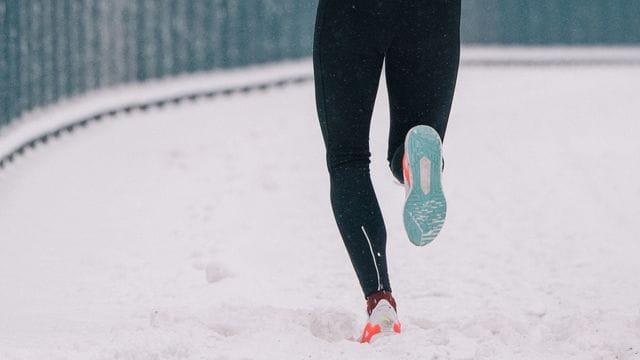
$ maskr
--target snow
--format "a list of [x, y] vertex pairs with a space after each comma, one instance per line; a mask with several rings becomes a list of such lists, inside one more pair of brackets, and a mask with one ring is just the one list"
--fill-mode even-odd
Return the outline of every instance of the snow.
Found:
[[463, 49], [462, 60], [466, 65], [489, 63], [530, 65], [534, 66], [547, 65], [596, 64], [640, 64], [640, 47], [608, 46], [577, 47], [555, 46], [536, 47], [526, 46], [503, 47], [499, 46], [468, 46]]
[[270, 66], [257, 66], [235, 69], [182, 75], [170, 78], [151, 80], [142, 84], [134, 83], [120, 85], [87, 93], [79, 96], [64, 100], [56, 104], [29, 112], [6, 127], [0, 128], [0, 155], [4, 155], [15, 149], [27, 141], [45, 132], [49, 132], [95, 114], [102, 113], [132, 105], [150, 103], [162, 99], [169, 99], [186, 95], [275, 81], [285, 78], [294, 78], [309, 75], [308, 63], [304, 61], [293, 60]]
[[[639, 113], [640, 67], [463, 67], [445, 145], [445, 189], [449, 203], [449, 217], [439, 238], [426, 248], [415, 248], [405, 237], [400, 216], [404, 189], [394, 184], [385, 161], [388, 120], [386, 94], [381, 89], [372, 127], [373, 177], [387, 222], [390, 271], [404, 333], [365, 345], [355, 342], [365, 321], [365, 304], [330, 210], [322, 140], [315, 113], [313, 85], [309, 84], [215, 100], [207, 100], [119, 116], [35, 149], [0, 174], [0, 359], [548, 359], [640, 359], [640, 223]], [[106, 103], [119, 96], [135, 98], [146, 92], [145, 85], [100, 93]], [[310, 61], [281, 66], [310, 73]], [[66, 112], [77, 103], [59, 105]]]

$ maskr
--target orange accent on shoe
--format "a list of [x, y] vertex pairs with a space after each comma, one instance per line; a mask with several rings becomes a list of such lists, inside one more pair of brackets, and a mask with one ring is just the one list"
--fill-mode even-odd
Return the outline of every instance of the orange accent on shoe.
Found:
[[[380, 325], [372, 325], [371, 323], [367, 323], [363, 332], [361, 339], [361, 343], [370, 343], [371, 339], [382, 331]], [[394, 331], [395, 329], [395, 324], [394, 326]]]
[[393, 330], [394, 332], [399, 334], [400, 332], [401, 334], [401, 326], [400, 322], [396, 322], [393, 326]]
[[405, 151], [403, 157], [402, 164], [404, 181], [406, 186], [411, 187], [411, 180], [407, 155]]

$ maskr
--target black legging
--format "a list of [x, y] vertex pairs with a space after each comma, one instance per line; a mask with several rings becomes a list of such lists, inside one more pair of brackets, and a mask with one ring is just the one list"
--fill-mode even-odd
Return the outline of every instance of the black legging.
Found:
[[331, 203], [338, 226], [365, 295], [381, 290], [391, 291], [387, 270], [386, 251], [386, 229], [369, 174], [369, 132], [372, 113], [384, 60], [390, 105], [390, 125], [388, 159], [393, 175], [402, 182], [402, 159], [404, 138], [410, 128], [420, 124], [431, 126], [444, 138], [455, 86], [459, 61], [460, 0], [320, 0], [317, 15], [314, 45], [314, 66], [317, 108], [326, 148], [331, 187]]

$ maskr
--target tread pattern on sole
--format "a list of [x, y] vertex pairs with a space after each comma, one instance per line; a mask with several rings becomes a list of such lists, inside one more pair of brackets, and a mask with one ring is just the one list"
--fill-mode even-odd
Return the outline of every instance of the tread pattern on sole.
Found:
[[[405, 149], [411, 175], [412, 185], [407, 195], [404, 210], [403, 218], [406, 231], [410, 241], [417, 246], [423, 246], [433, 241], [440, 232], [444, 224], [447, 208], [441, 182], [442, 147], [440, 138], [436, 131], [430, 127], [421, 125], [413, 128], [409, 131], [405, 143]], [[430, 168], [428, 181], [423, 182], [421, 178], [422, 174], [420, 169], [421, 163], [425, 163], [424, 158], [429, 159]], [[428, 192], [423, 191], [421, 183], [429, 183]]]

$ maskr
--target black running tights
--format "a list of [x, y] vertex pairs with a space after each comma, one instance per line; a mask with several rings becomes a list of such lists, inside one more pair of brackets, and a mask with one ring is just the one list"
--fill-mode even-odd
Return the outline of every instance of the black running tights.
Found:
[[382, 290], [391, 291], [386, 262], [386, 231], [383, 219], [370, 178], [369, 128], [374, 104], [384, 61], [390, 108], [390, 128], [387, 158], [393, 174], [402, 183], [402, 162], [404, 138], [410, 128], [420, 124], [431, 126], [444, 138], [453, 97], [459, 61], [460, 0], [320, 0], [317, 14], [313, 54], [317, 109], [326, 149], [331, 188], [331, 203], [338, 227], [365, 295]]

